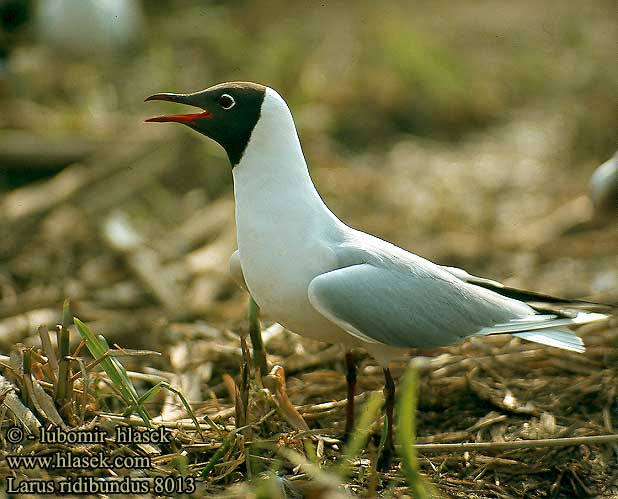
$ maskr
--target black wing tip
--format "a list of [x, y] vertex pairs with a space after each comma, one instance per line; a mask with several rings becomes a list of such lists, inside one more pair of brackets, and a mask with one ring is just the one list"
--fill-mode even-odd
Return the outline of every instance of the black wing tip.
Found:
[[596, 307], [610, 309], [618, 308], [618, 304], [609, 304], [576, 299], [567, 299], [533, 291], [524, 290], [507, 286], [497, 287], [488, 283], [474, 282], [475, 285], [491, 290], [506, 297], [519, 300], [525, 302], [544, 303], [567, 306]]

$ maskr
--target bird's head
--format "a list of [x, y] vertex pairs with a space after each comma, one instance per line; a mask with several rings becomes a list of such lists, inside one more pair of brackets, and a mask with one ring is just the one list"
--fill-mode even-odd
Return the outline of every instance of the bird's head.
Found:
[[190, 105], [202, 109], [199, 113], [167, 115], [147, 119], [146, 122], [174, 122], [184, 124], [219, 143], [226, 151], [233, 166], [239, 162], [262, 112], [262, 107], [268, 88], [259, 84], [247, 82], [233, 82], [216, 85], [198, 92], [187, 94], [161, 93], [153, 95], [144, 100], [162, 100]]

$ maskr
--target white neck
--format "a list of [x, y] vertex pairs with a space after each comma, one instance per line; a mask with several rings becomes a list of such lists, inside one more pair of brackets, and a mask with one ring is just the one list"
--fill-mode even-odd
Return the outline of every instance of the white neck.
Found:
[[233, 170], [236, 205], [236, 215], [239, 235], [252, 233], [257, 229], [268, 232], [271, 226], [275, 229], [283, 224], [295, 225], [297, 229], [306, 231], [315, 225], [324, 226], [339, 222], [322, 201], [310, 177], [291, 113], [284, 101], [275, 91], [269, 88], [266, 92], [259, 121], [254, 129], [241, 161]]

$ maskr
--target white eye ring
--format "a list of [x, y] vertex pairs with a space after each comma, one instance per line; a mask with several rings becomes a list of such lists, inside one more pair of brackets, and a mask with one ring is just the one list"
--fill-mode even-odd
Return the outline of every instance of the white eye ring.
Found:
[[231, 95], [227, 94], [222, 94], [219, 98], [218, 100], [219, 104], [223, 109], [228, 110], [234, 107], [236, 103], [234, 99]]

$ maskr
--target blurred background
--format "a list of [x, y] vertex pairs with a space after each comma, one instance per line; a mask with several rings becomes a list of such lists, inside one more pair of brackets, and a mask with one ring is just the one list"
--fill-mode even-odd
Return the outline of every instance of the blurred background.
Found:
[[[251, 80], [276, 88], [291, 105], [314, 179], [327, 204], [341, 219], [440, 263], [459, 266], [518, 285], [569, 297], [614, 298], [617, 287], [615, 209], [605, 224], [587, 224], [594, 215], [587, 196], [589, 179], [595, 168], [614, 153], [617, 138], [614, 4], [608, 0], [578, 3], [477, 1], [455, 4], [441, 1], [389, 2], [223, 2], [100, 0], [1, 0], [0, 135], [0, 305], [3, 319], [53, 308], [68, 294], [87, 320], [102, 319], [102, 310], [142, 309], [167, 319], [175, 315], [237, 321], [244, 299], [227, 277], [227, 258], [235, 245], [229, 165], [219, 146], [182, 127], [144, 125], [143, 118], [173, 110], [158, 103], [143, 104], [144, 97], [160, 91], [191, 92], [228, 80]], [[10, 338], [27, 331], [33, 320], [22, 319]]]
[[[131, 368], [169, 378], [203, 414], [232, 406], [222, 383], [222, 373], [237, 373], [240, 360], [237, 332], [246, 330], [246, 295], [235, 287], [228, 274], [228, 259], [235, 247], [232, 179], [227, 158], [219, 146], [183, 126], [143, 124], [145, 118], [175, 111], [173, 104], [142, 101], [154, 92], [193, 92], [227, 80], [251, 80], [279, 90], [292, 109], [315, 183], [330, 208], [344, 221], [441, 264], [462, 267], [472, 273], [545, 293], [615, 303], [618, 293], [615, 165], [609, 169], [605, 210], [590, 201], [589, 184], [592, 173], [617, 150], [616, 4], [609, 0], [580, 2], [476, 0], [462, 3], [442, 0], [390, 1], [262, 1], [0, 0], [0, 354], [8, 354], [16, 343], [39, 345], [36, 327], [60, 322], [62, 299], [70, 296], [73, 313], [114, 344], [163, 352], [163, 356], [122, 360]], [[579, 357], [501, 337], [451, 348], [449, 373], [438, 368], [421, 388], [420, 435], [461, 435], [468, 427], [480, 439], [479, 422], [496, 408], [510, 417], [486, 438], [564, 435], [569, 427], [593, 434], [612, 432], [618, 425], [616, 393], [606, 388], [616, 381], [616, 328], [584, 337], [590, 353]], [[293, 403], [318, 403], [345, 395], [339, 351], [311, 344], [271, 328], [265, 338], [271, 361], [285, 365]], [[502, 497], [528, 497], [520, 475], [538, 473], [528, 484], [540, 491], [559, 490], [566, 465], [580, 471], [587, 488], [565, 484], [565, 498], [604, 488], [616, 470], [614, 454], [584, 459], [575, 451], [571, 454], [525, 455], [507, 487], [505, 476], [514, 471], [512, 461], [504, 463]], [[499, 362], [495, 371], [479, 369], [464, 359], [487, 354], [487, 345], [520, 360]], [[365, 360], [359, 389], [380, 389], [381, 370]], [[456, 475], [470, 481], [453, 482], [454, 489], [475, 481], [480, 466], [450, 460]], [[335, 426], [343, 420], [340, 409], [306, 417], [311, 425]], [[165, 420], [186, 416], [169, 396], [160, 413]], [[541, 410], [558, 416], [551, 431], [539, 423]], [[510, 389], [522, 400], [515, 408]]]

